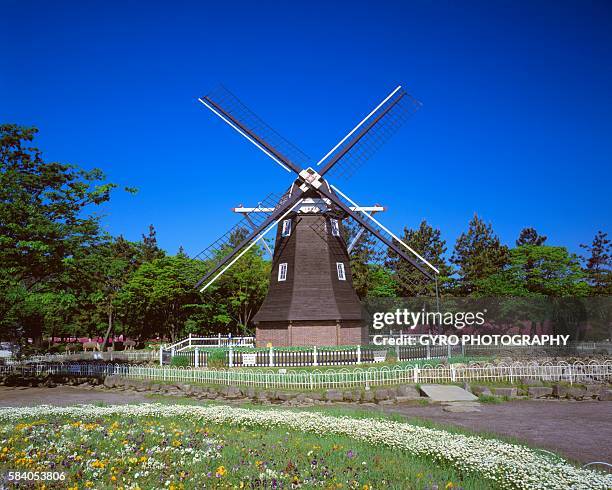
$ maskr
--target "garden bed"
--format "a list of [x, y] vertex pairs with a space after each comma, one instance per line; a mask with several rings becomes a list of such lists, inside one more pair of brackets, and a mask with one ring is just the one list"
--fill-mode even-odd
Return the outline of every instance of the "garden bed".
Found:
[[[328, 416], [316, 413], [242, 409], [222, 406], [206, 407], [175, 405], [149, 404], [134, 406], [0, 409], [0, 422], [2, 429], [2, 466], [21, 464], [34, 468], [42, 464], [46, 470], [52, 458], [68, 461], [67, 471], [81, 472], [79, 482], [107, 482], [111, 488], [120, 477], [141, 478], [146, 470], [139, 466], [151, 459], [164, 472], [165, 481], [155, 481], [154, 487], [166, 487], [167, 480], [178, 488], [183, 477], [186, 489], [196, 487], [188, 477], [210, 478], [209, 482], [239, 484], [248, 477], [246, 488], [258, 478], [281, 478], [281, 472], [290, 479], [284, 481], [284, 488], [291, 488], [294, 478], [326, 478], [337, 488], [401, 488], [431, 488], [432, 484], [470, 488], [562, 488], [607, 489], [612, 487], [612, 475], [581, 469], [556, 456], [544, 454], [522, 446], [476, 436], [463, 435], [391, 421]], [[151, 469], [147, 478], [160, 478]], [[311, 473], [327, 465], [327, 472]], [[78, 452], [73, 451], [75, 443], [83, 445]], [[169, 458], [161, 466], [158, 458]]]

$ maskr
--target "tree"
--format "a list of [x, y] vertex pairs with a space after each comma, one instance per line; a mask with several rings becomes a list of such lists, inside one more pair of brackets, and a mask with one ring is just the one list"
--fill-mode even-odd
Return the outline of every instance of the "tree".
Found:
[[119, 293], [117, 303], [128, 323], [133, 324], [136, 320], [138, 327], [137, 331], [139, 338], [158, 335], [161, 337], [168, 336], [174, 342], [183, 331], [186, 322], [190, 314], [189, 306], [200, 302], [201, 296], [194, 286], [199, 276], [203, 273], [202, 264], [197, 261], [179, 256], [167, 256], [141, 264], [131, 276]]
[[534, 245], [538, 246], [542, 245], [546, 242], [547, 238], [546, 236], [540, 235], [538, 233], [534, 228], [530, 227], [522, 229], [516, 242], [516, 246], [519, 247], [525, 245]]
[[[2, 266], [0, 281], [4, 291], [23, 291], [21, 295], [13, 296], [12, 300], [19, 299], [24, 302], [28, 293], [45, 291], [44, 282], [61, 274], [66, 259], [77, 253], [79, 249], [94, 242], [99, 234], [99, 217], [86, 214], [85, 210], [92, 205], [98, 205], [108, 200], [116, 184], [103, 183], [104, 175], [99, 169], [87, 171], [73, 165], [44, 161], [40, 150], [31, 145], [38, 129], [5, 124], [0, 126], [0, 262]], [[20, 331], [25, 338], [31, 337], [38, 343], [42, 336], [42, 324], [26, 316], [20, 318], [18, 311], [25, 304], [12, 302], [3, 291], [0, 309], [4, 314], [0, 320], [0, 326], [5, 330]]]
[[[405, 227], [402, 240], [440, 271], [438, 279], [438, 287], [442, 287], [448, 283], [451, 273], [450, 268], [443, 257], [446, 251], [446, 241], [441, 238], [441, 233], [439, 229], [435, 229], [424, 220], [416, 230]], [[422, 273], [389, 249], [387, 263], [393, 274], [396, 285], [397, 294], [402, 297], [411, 297], [424, 295], [435, 296], [435, 282], [424, 277]], [[406, 251], [407, 255], [412, 255], [410, 251]], [[427, 265], [423, 265], [428, 271]]]
[[491, 224], [487, 224], [475, 214], [469, 224], [468, 233], [462, 233], [456, 243], [451, 260], [459, 269], [458, 291], [464, 294], [478, 293], [478, 282], [502, 271], [508, 260], [508, 248], [500, 243], [499, 238], [494, 233]]
[[163, 257], [165, 254], [158, 246], [156, 235], [156, 231], [153, 225], [150, 223], [148, 235], [142, 234], [142, 241], [141, 245], [142, 253], [142, 262], [150, 262], [156, 259]]
[[204, 295], [204, 302], [209, 301], [213, 298], [217, 298], [214, 302], [217, 306], [212, 317], [214, 322], [234, 329], [236, 333], [244, 334], [248, 333], [252, 319], [264, 300], [268, 289], [271, 263], [263, 259], [263, 253], [260, 247], [254, 247], [246, 253], [215, 283], [207, 291]]
[[598, 230], [591, 245], [582, 244], [580, 245], [589, 255], [581, 257], [585, 265], [585, 271], [593, 294], [599, 296], [612, 294], [612, 243], [607, 237], [607, 233]]

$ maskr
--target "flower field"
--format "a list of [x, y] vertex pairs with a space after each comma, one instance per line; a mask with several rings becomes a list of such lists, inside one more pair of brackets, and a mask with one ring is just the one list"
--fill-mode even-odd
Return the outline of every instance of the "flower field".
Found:
[[379, 488], [430, 489], [471, 488], [612, 489], [612, 476], [578, 468], [554, 456], [509, 443], [386, 420], [334, 417], [320, 413], [245, 409], [222, 406], [144, 404], [140, 405], [13, 408], [0, 408], [0, 475], [11, 470], [65, 472], [64, 482], [27, 482], [33, 488], [342, 488], [368, 490]]

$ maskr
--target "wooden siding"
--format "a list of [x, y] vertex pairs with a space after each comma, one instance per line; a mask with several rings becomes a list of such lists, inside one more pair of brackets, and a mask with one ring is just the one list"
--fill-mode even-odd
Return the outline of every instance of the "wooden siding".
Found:
[[[268, 294], [262, 306], [254, 318], [256, 323], [266, 322], [313, 321], [327, 320], [329, 325], [335, 325], [336, 321], [362, 321], [362, 311], [360, 302], [353, 288], [349, 257], [346, 244], [342, 237], [332, 237], [329, 216], [322, 214], [300, 214], [294, 213], [290, 216], [292, 220], [292, 232], [290, 237], [281, 237], [281, 226], [277, 227], [275, 251]], [[287, 281], [277, 281], [279, 263], [287, 263]], [[336, 262], [343, 262], [345, 267], [346, 281], [338, 280]]]

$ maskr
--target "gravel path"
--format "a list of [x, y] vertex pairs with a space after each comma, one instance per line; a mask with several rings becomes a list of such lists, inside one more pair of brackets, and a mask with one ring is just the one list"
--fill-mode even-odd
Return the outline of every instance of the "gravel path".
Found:
[[534, 446], [554, 451], [568, 458], [585, 463], [595, 461], [603, 461], [612, 464], [612, 402], [592, 401], [521, 400], [496, 404], [481, 404], [480, 412], [455, 413], [443, 411], [441, 406], [384, 406], [384, 412], [400, 414], [410, 418], [416, 417], [451, 426], [456, 426], [478, 432], [494, 433], [517, 438]]

